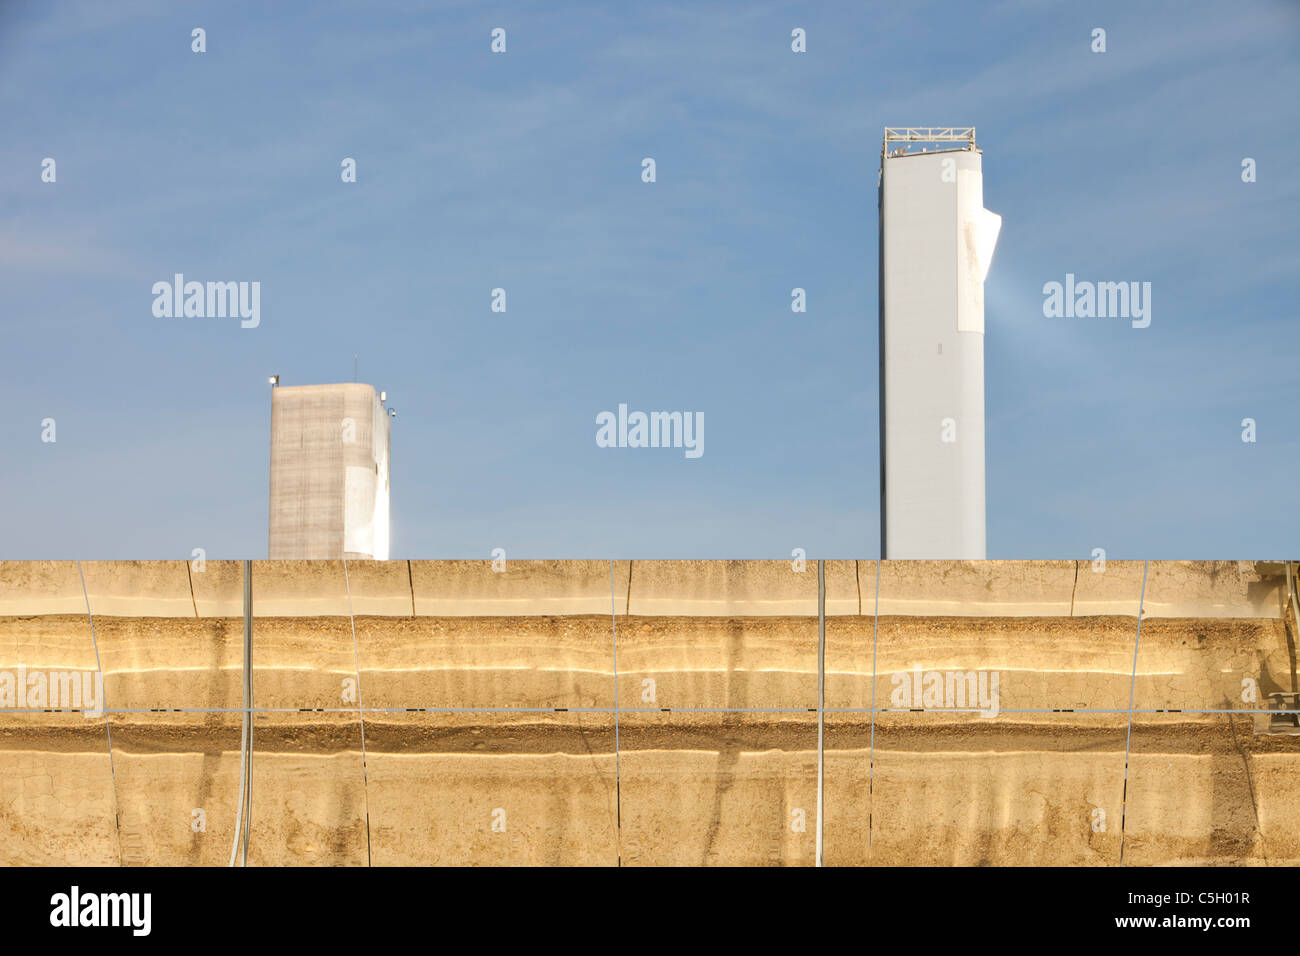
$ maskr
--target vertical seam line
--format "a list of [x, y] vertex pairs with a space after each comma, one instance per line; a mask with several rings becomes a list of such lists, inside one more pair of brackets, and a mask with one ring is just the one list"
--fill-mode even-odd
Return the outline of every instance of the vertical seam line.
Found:
[[187, 576], [195, 618], [198, 619], [197, 607], [192, 576], [192, 567], [189, 561], [185, 561], [185, 565], [187, 570]]
[[359, 664], [359, 654], [349, 577], [346, 558], [342, 561], [345, 578], [345, 587], [347, 592], [352, 639], [354, 650], [354, 662], [357, 684], [357, 713], [360, 725], [363, 784], [363, 798], [365, 809], [367, 852], [367, 867], [372, 866], [370, 823], [368, 800], [368, 786], [367, 757], [365, 736], [363, 702]]
[[1139, 606], [1133, 666], [1130, 688], [1130, 697], [1128, 713], [1128, 726], [1126, 742], [1121, 811], [1121, 827], [1119, 865], [1123, 865], [1125, 844], [1127, 789], [1130, 757], [1136, 675], [1140, 642], [1141, 623], [1144, 611], [1145, 589], [1149, 564], [1149, 560], [1144, 562], [1142, 589]]
[[817, 569], [818, 575], [818, 686], [817, 801], [816, 844], [815, 863], [817, 867], [823, 867], [824, 795], [824, 731], [825, 697], [825, 577], [824, 560], [819, 559]]
[[860, 575], [860, 560], [855, 559], [855, 580], [857, 589], [858, 605], [858, 615], [861, 616], [862, 612], [862, 599]]
[[1080, 563], [1077, 559], [1074, 563], [1074, 582], [1072, 587], [1070, 607], [1070, 617], [1074, 617], [1075, 604]]
[[[614, 570], [614, 560], [610, 558], [611, 613], [612, 631], [611, 629], [614, 682], [614, 709], [616, 796], [616, 842], [617, 864], [621, 868], [621, 773], [619, 719], [619, 680], [617, 660], [617, 621]], [[628, 599], [630, 603], [631, 563], [629, 560], [629, 574]]]
[[102, 687], [100, 695], [104, 713], [114, 804], [114, 827], [118, 844], [119, 866], [124, 865], [120, 827], [120, 803], [118, 797], [111, 739], [111, 728], [107, 695], [107, 682], [105, 681], [95, 634], [92, 611], [90, 605], [81, 562], [77, 560], [77, 567], [87, 611], [96, 661], [96, 665]]
[[876, 560], [875, 593], [873, 612], [873, 640], [870, 718], [869, 772], [868, 781], [868, 837], [867, 846], [869, 858], [873, 835], [874, 811], [874, 752], [876, 705], [877, 659], [879, 619], [879, 587], [880, 571], [882, 560]]
[[[628, 561], [629, 568], [629, 572], [627, 590], [625, 602], [625, 615], [630, 615], [630, 596], [632, 580], [633, 567], [634, 561], [630, 558]], [[613, 587], [611, 587], [611, 594], [613, 591]]]
[[411, 560], [407, 559], [408, 579], [408, 584], [410, 589], [411, 601], [411, 615], [413, 619], [416, 617], [416, 610], [413, 583], [413, 573]]

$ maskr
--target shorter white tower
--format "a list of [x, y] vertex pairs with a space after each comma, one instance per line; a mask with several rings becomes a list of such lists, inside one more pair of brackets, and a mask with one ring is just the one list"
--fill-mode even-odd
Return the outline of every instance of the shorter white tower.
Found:
[[985, 559], [984, 305], [983, 290], [1002, 220], [983, 207], [981, 151], [975, 146], [975, 128], [928, 128], [885, 129], [880, 180], [880, 291], [879, 310], [882, 557], [893, 559]]
[[277, 378], [272, 379], [269, 532], [270, 559], [387, 559], [389, 555], [389, 478], [390, 416], [374, 387], [357, 383], [280, 387]]

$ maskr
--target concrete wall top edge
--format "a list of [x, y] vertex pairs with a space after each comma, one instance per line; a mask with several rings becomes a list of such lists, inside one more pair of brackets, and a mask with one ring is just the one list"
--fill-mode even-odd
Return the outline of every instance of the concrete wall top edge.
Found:
[[276, 396], [283, 398], [290, 398], [315, 394], [327, 394], [336, 393], [340, 390], [351, 391], [363, 394], [379, 394], [373, 385], [365, 383], [315, 383], [308, 385], [280, 385], [275, 387]]
[[[610, 560], [343, 560], [253, 562], [254, 616], [500, 616], [609, 614], [718, 616], [817, 615], [816, 558], [807, 558], [801, 567], [793, 560], [614, 560], [612, 597]], [[826, 613], [871, 615], [875, 610], [878, 574], [880, 615], [1005, 616], [1133, 615], [1141, 604], [1146, 617], [1280, 618], [1286, 598], [1285, 563], [1257, 561], [1051, 561], [884, 561], [826, 560]], [[85, 614], [140, 617], [242, 617], [243, 570], [241, 561], [84, 561], [0, 561], [0, 616]]]
[[86, 602], [76, 561], [0, 561], [0, 615], [31, 615], [86, 614]]
[[1176, 617], [1281, 617], [1283, 609], [1286, 589], [1285, 565], [1251, 561], [1150, 561], [1143, 605], [1144, 616]]
[[[782, 560], [633, 560], [626, 612], [637, 616], [816, 616], [818, 612], [818, 578], [816, 558]], [[860, 606], [859, 563], [853, 560], [827, 560], [825, 564], [827, 614], [858, 614]]]
[[190, 585], [190, 567], [186, 561], [83, 561], [81, 566], [90, 613], [95, 616], [150, 617], [196, 617], [195, 604]]
[[626, 594], [626, 562], [614, 562], [613, 588], [611, 584], [611, 562], [607, 560], [512, 560], [507, 557], [496, 561], [410, 561], [410, 584], [415, 616], [507, 616], [609, 614], [616, 608], [610, 594]]

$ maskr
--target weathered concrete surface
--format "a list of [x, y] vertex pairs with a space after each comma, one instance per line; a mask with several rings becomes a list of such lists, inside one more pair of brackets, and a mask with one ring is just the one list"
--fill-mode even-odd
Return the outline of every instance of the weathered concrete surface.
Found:
[[[227, 865], [234, 836], [238, 801], [240, 716], [228, 714], [115, 714], [111, 723], [123, 862], [127, 865]], [[267, 828], [277, 813], [267, 813], [273, 805], [259, 801], [259, 813], [253, 817]], [[273, 753], [258, 753], [255, 746], [254, 776], [259, 779], [259, 765], [274, 760]]]
[[241, 561], [225, 560], [221, 561], [205, 561], [197, 567], [192, 561], [189, 566], [190, 582], [194, 597], [196, 616], [204, 618], [233, 617], [243, 619], [243, 570]]
[[250, 838], [249, 865], [366, 865], [366, 792], [362, 777], [361, 726], [355, 714], [310, 714], [260, 714], [255, 722], [253, 773], [253, 828]]
[[[365, 707], [416, 708], [546, 708], [613, 707], [615, 684], [611, 619], [603, 616], [531, 616], [510, 618], [421, 617], [413, 619], [356, 618], [362, 697]], [[340, 681], [355, 673], [349, 661], [342, 661], [335, 676]]]
[[[1244, 865], [1263, 863], [1294, 865], [1300, 858], [1300, 841], [1294, 811], [1300, 767], [1293, 738], [1250, 736], [1248, 719], [1235, 717], [1235, 739], [1226, 717], [1151, 716], [1135, 718], [1126, 810], [1122, 783], [1128, 715], [1004, 716], [995, 720], [952, 715], [891, 713], [876, 716], [874, 761], [864, 726], [842, 715], [828, 716], [828, 771], [847, 762], [858, 786], [849, 789], [837, 768], [828, 787], [827, 832], [847, 819], [855, 822], [842, 840], [828, 840], [827, 864], [968, 865], [1120, 865], [1121, 810], [1125, 810], [1123, 865]], [[871, 820], [870, 851], [861, 820]], [[867, 795], [868, 763], [874, 769], [871, 795]]]
[[[816, 616], [818, 604], [817, 560], [806, 560], [802, 571], [795, 570], [793, 561], [700, 561], [632, 561], [627, 613], [636, 616], [752, 617], [757, 616]], [[828, 614], [859, 614], [858, 561], [826, 561], [826, 610]], [[871, 566], [862, 573], [874, 574], [874, 562], [860, 562]]]
[[1069, 616], [1077, 564], [1072, 561], [913, 561], [887, 560], [880, 563], [879, 615], [962, 616]]
[[372, 854], [374, 865], [618, 865], [618, 850], [613, 714], [393, 714], [366, 721]]
[[5, 865], [42, 866], [106, 866], [119, 864], [119, 843], [114, 821], [115, 806], [105, 718], [87, 719], [78, 714], [41, 714], [37, 720], [0, 711], [0, 861]]
[[168, 618], [197, 617], [196, 603], [190, 583], [189, 565], [182, 561], [86, 561], [81, 564], [90, 612], [94, 617], [161, 617]]
[[86, 615], [86, 600], [76, 562], [72, 561], [0, 561], [0, 616], [17, 615]]
[[635, 866], [764, 865], [808, 865], [815, 862], [817, 732], [815, 714], [656, 714], [637, 713], [620, 716], [622, 864]]
[[1134, 721], [1126, 831], [1125, 863], [1131, 865], [1296, 865], [1300, 860], [1300, 828], [1297, 824], [1296, 805], [1300, 789], [1300, 769], [1295, 738], [1251, 735], [1249, 718], [1224, 715], [1136, 715]]
[[1280, 617], [1285, 583], [1285, 567], [1281, 562], [1223, 561], [1152, 561], [1149, 566], [1143, 608], [1145, 617], [1227, 618]]
[[255, 561], [251, 563], [254, 617], [341, 617], [346, 619], [352, 611], [349, 603], [347, 580], [342, 560], [317, 560], [311, 561], [278, 560], [274, 561]]
[[875, 707], [906, 706], [911, 702], [895, 698], [905, 676], [932, 673], [997, 672], [1001, 709], [1091, 710], [1128, 708], [1131, 688], [1135, 709], [1192, 709], [1251, 708], [1273, 691], [1293, 691], [1293, 669], [1286, 628], [1280, 619], [1157, 618], [1144, 621], [1139, 645], [1135, 618], [1097, 616], [1086, 618], [1018, 618], [890, 617], [834, 620], [827, 623], [826, 676], [827, 707], [871, 707], [873, 627], [875, 632]]
[[[486, 562], [257, 562], [254, 567], [254, 706], [288, 711], [255, 715], [253, 864], [361, 865], [373, 863], [648, 865], [811, 863], [816, 831], [817, 616], [815, 560], [800, 574], [786, 562], [615, 562], [612, 617], [609, 562], [509, 562], [503, 575]], [[1051, 562], [935, 563], [928, 597], [922, 564], [886, 561], [881, 567], [881, 617], [874, 617], [875, 563], [827, 562], [825, 847], [828, 864], [1120, 864], [1120, 815], [1125, 815], [1123, 864], [1300, 863], [1300, 737], [1256, 735], [1250, 715], [1142, 712], [1259, 708], [1270, 692], [1296, 690], [1295, 637], [1281, 615], [1281, 564], [1151, 563], [1140, 639], [1141, 562]], [[0, 745], [0, 862], [225, 864], [237, 802], [243, 575], [239, 562], [84, 563], [95, 639], [75, 563], [0, 563]], [[111, 719], [52, 712], [13, 683], [19, 673], [97, 672], [97, 643]], [[997, 717], [952, 712], [953, 698], [899, 704], [894, 695], [919, 675], [945, 693], [973, 676], [998, 674]], [[1135, 707], [1127, 808], [1122, 789], [1130, 689]], [[357, 714], [358, 699], [368, 708], [433, 708], [440, 712]], [[363, 718], [368, 787], [361, 776]], [[109, 774], [108, 726], [117, 785]]]
[[[410, 561], [416, 616], [611, 615], [611, 562], [595, 560], [573, 561], [518, 561], [506, 559], [503, 571], [494, 571], [492, 561]], [[614, 594], [625, 594], [626, 582], [623, 578], [621, 589], [616, 586]]]
[[1113, 561], [1101, 562], [1077, 561], [1071, 604], [1071, 616], [1123, 616], [1136, 617], [1143, 594], [1144, 561]]
[[1137, 660], [1134, 705], [1137, 710], [1242, 709], [1258, 708], [1270, 692], [1296, 690], [1293, 650], [1288, 647], [1288, 631], [1281, 619], [1208, 617], [1204, 618], [1144, 618]]
[[[877, 715], [873, 750], [868, 722], [853, 715], [828, 715], [828, 772], [835, 774], [827, 791], [827, 865], [1107, 865], [1118, 860], [1126, 716], [1050, 715], [1046, 717], [986, 719], [969, 715], [890, 713]], [[1094, 809], [1106, 812], [1106, 830], [1094, 830]]]
[[[914, 693], [916, 679], [939, 672], [946, 684], [948, 673], [998, 675], [999, 709], [1128, 709], [1137, 619], [1130, 618], [894, 616], [827, 621], [826, 672], [827, 707], [872, 707], [873, 639], [875, 707], [921, 706]], [[1148, 660], [1166, 660], [1155, 638], [1147, 647]], [[969, 701], [946, 706], [977, 706]], [[953, 690], [966, 686], [954, 680]]]
[[617, 635], [620, 707], [632, 708], [816, 708], [818, 624], [816, 615], [802, 618], [778, 617], [732, 618], [712, 617], [640, 617], [633, 615], [620, 621]]
[[332, 616], [317, 618], [279, 618], [256, 621], [254, 628], [253, 657], [253, 698], [255, 706], [266, 708], [335, 708], [356, 705], [357, 677], [356, 654], [350, 618]]
[[[345, 714], [294, 714], [259, 720], [255, 733], [254, 826], [249, 861], [259, 864], [364, 865], [366, 819], [369, 814], [372, 863], [387, 864], [543, 864], [622, 865], [810, 864], [815, 842], [816, 716], [804, 714], [631, 714], [620, 718], [621, 828], [617, 824], [612, 716], [575, 714], [402, 714], [366, 721], [368, 789], [361, 788], [359, 725]], [[1300, 863], [1300, 832], [1293, 813], [1300, 771], [1285, 738], [1249, 736], [1249, 722], [1238, 717], [1235, 735], [1226, 718], [1149, 717], [1135, 722], [1126, 810], [1122, 778], [1127, 715], [1067, 715], [989, 720], [951, 715], [890, 713], [876, 716], [874, 751], [863, 715], [827, 715], [825, 846], [828, 865], [1119, 864], [1120, 820], [1124, 814], [1124, 861], [1127, 865]], [[224, 864], [233, 834], [238, 771], [237, 719], [153, 713], [113, 721], [122, 860], [126, 863]], [[71, 725], [69, 715], [62, 716], [63, 734], [46, 727], [0, 736], [0, 779], [14, 799], [1, 811], [8, 862], [115, 864], [118, 851], [103, 721]]]
[[[84, 612], [80, 615], [57, 614], [26, 617], [0, 617], [0, 672], [7, 671], [14, 673], [18, 667], [47, 672], [70, 671], [95, 672], [97, 667], [89, 620]], [[15, 687], [15, 701], [0, 700], [0, 713], [6, 708], [23, 709], [19, 705], [25, 695]], [[42, 708], [47, 705], [41, 702], [30, 705]]]
[[[227, 714], [131, 714], [113, 719], [113, 743], [124, 860], [128, 865], [227, 865], [234, 836], [238, 803], [240, 717]], [[365, 792], [362, 782], [360, 726], [355, 714], [257, 714], [254, 728], [253, 815], [248, 865], [366, 865]]]
[[[242, 618], [196, 618], [162, 619], [151, 617], [96, 617], [95, 632], [103, 674], [105, 693], [110, 709], [207, 708], [238, 708], [242, 706]], [[270, 652], [255, 646], [255, 681], [263, 681], [268, 689], [291, 681], [296, 685], [303, 679], [300, 673], [267, 668], [266, 674], [256, 674], [256, 663], [267, 658]], [[287, 695], [282, 691], [275, 695], [282, 700]], [[89, 668], [94, 669], [93, 653]]]
[[[817, 702], [818, 584], [816, 560], [796, 571], [791, 561], [632, 561], [628, 613], [618, 616], [617, 631], [620, 706], [631, 708], [816, 708]], [[837, 621], [858, 614], [861, 600], [859, 561], [826, 561], [825, 574], [826, 614]], [[863, 563], [874, 587], [874, 562]]]
[[412, 617], [415, 613], [411, 561], [400, 561], [347, 560], [345, 570], [351, 611], [354, 615]]
[[883, 615], [958, 616], [1075, 616], [1135, 614], [1140, 599], [1147, 617], [1278, 617], [1285, 578], [1281, 562], [1231, 562], [1151, 561], [1143, 594], [1143, 561], [1108, 561], [1103, 564], [1084, 561], [888, 561], [881, 563], [879, 613]]

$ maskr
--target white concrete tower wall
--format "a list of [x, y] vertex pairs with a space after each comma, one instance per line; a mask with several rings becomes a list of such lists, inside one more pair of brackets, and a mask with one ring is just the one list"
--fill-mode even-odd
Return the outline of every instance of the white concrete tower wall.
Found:
[[974, 146], [972, 129], [969, 146], [889, 155], [889, 140], [882, 161], [880, 194], [881, 254], [880, 280], [882, 555], [894, 559], [983, 559], [985, 555], [984, 313], [983, 287], [1002, 220], [983, 208], [981, 154]]
[[272, 388], [272, 404], [269, 555], [270, 559], [388, 558], [389, 544], [389, 475], [390, 419], [373, 386], [353, 383]]

